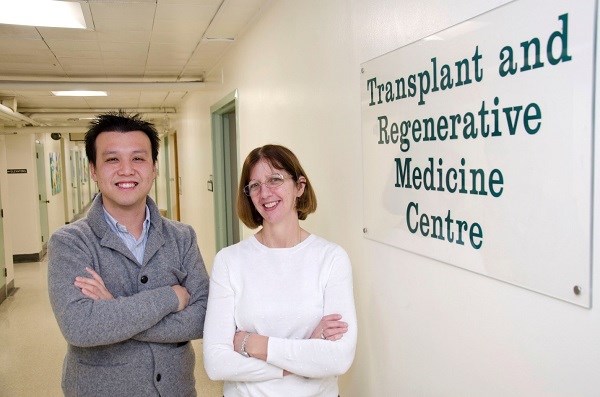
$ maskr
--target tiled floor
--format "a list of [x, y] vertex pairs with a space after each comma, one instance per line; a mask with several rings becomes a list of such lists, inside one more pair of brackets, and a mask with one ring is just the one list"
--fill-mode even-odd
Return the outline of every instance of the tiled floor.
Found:
[[[66, 344], [58, 328], [50, 307], [47, 290], [47, 261], [15, 264], [15, 290], [0, 306], [0, 396], [13, 397], [31, 397], [35, 396], [52, 397], [62, 396], [60, 381], [63, 357], [66, 350]], [[222, 397], [222, 383], [209, 381], [204, 372], [202, 358], [202, 341], [193, 341], [197, 359], [195, 371], [196, 381], [196, 388], [200, 397]]]

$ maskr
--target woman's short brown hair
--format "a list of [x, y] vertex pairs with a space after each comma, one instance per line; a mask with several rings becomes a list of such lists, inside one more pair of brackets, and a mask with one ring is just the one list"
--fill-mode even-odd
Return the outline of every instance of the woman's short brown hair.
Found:
[[249, 153], [245, 160], [243, 165], [239, 184], [237, 202], [237, 212], [240, 219], [247, 227], [254, 229], [263, 224], [263, 218], [257, 210], [252, 202], [251, 198], [244, 193], [244, 188], [250, 181], [250, 174], [254, 166], [262, 160], [265, 160], [275, 168], [286, 171], [292, 178], [297, 183], [300, 177], [305, 177], [305, 185], [303, 194], [296, 200], [296, 208], [299, 220], [305, 220], [309, 214], [315, 212], [317, 205], [316, 195], [308, 177], [304, 171], [298, 159], [293, 152], [284, 146], [271, 144], [256, 148]]

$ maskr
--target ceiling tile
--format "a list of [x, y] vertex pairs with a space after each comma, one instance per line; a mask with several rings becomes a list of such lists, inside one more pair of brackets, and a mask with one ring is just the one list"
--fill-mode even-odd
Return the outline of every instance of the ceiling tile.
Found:
[[204, 26], [208, 24], [218, 9], [219, 4], [205, 5], [181, 4], [167, 4], [159, 3], [156, 9], [156, 19], [163, 21], [175, 21], [178, 23], [191, 23], [196, 22], [199, 26]]
[[[37, 77], [41, 76], [45, 76], [47, 73], [52, 72], [56, 75], [57, 74], [64, 74], [64, 72], [60, 65], [52, 63], [12, 63], [6, 64], [0, 61], [0, 70], [2, 71], [1, 75], [30, 76], [32, 75]], [[27, 74], [24, 74], [23, 71], [27, 71]]]
[[61, 50], [58, 51], [54, 51], [54, 53], [59, 60], [63, 58], [75, 58], [94, 59], [101, 60], [101, 54], [96, 51], [77, 51]]
[[222, 2], [222, 0], [156, 0], [159, 6], [166, 5], [176, 5], [180, 4], [187, 5], [198, 5], [218, 7]]
[[32, 52], [43, 51], [49, 51], [47, 45], [41, 40], [19, 39], [12, 39], [5, 37], [0, 37], [0, 54], [10, 53], [17, 54], [27, 54]]
[[41, 35], [45, 40], [58, 40], [81, 41], [93, 41], [97, 40], [97, 34], [94, 30], [88, 29], [72, 29], [60, 28], [38, 27], [37, 29]]
[[45, 52], [41, 54], [32, 53], [26, 54], [2, 54], [0, 58], [0, 64], [7, 63], [21, 63], [25, 64], [30, 63], [44, 64], [56, 62], [56, 58], [49, 52]]
[[6, 37], [26, 39], [42, 39], [35, 27], [15, 25], [0, 24], [0, 37]]
[[144, 3], [109, 2], [111, 3], [90, 3], [90, 8], [94, 22], [95, 28], [98, 32], [125, 31], [131, 30], [134, 31], [148, 31], [152, 30], [156, 5], [152, 2]]
[[214, 19], [206, 35], [207, 37], [234, 38], [251, 22], [258, 13], [265, 0], [232, 0], [225, 3], [222, 10]]
[[[175, 81], [181, 78], [191, 80], [203, 79], [206, 71], [211, 70], [233, 43], [226, 42], [202, 42], [203, 35], [212, 21], [209, 36], [235, 37], [252, 22], [263, 4], [268, 4], [267, 0], [169, 0], [84, 0], [86, 20], [94, 24], [88, 29], [35, 28], [0, 24], [0, 79], [51, 81], [55, 80], [80, 81]], [[19, 108], [34, 111], [38, 108], [85, 109], [92, 107], [115, 109], [120, 108], [134, 109], [138, 107], [177, 107], [186, 93], [182, 91], [171, 92], [167, 89], [155, 91], [109, 91], [109, 96], [102, 98], [76, 98], [54, 97], [47, 91], [36, 90], [34, 86], [24, 90], [16, 91], [4, 90], [0, 95], [14, 96], [18, 98]], [[213, 16], [222, 5], [219, 15], [213, 21]]]
[[151, 30], [140, 31], [132, 30], [127, 30], [125, 35], [122, 31], [117, 30], [115, 31], [101, 31], [97, 32], [97, 37], [100, 42], [115, 42], [138, 43], [149, 43], [151, 38], [152, 33]]

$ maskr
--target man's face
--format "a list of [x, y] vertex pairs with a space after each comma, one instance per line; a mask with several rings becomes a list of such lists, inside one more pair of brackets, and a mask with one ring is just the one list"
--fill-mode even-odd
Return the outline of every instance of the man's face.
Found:
[[108, 212], [115, 218], [130, 211], [142, 211], [145, 207], [146, 197], [150, 190], [156, 175], [156, 170], [152, 158], [152, 153], [150, 140], [144, 132], [137, 131], [129, 132], [103, 132], [98, 135], [95, 142], [96, 150], [96, 165], [90, 164], [92, 177], [97, 183], [99, 189], [103, 196], [103, 203]]

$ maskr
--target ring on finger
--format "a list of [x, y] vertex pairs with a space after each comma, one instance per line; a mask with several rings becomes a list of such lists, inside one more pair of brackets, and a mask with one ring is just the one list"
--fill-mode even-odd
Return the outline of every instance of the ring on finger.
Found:
[[325, 340], [326, 338], [324, 334], [324, 330], [322, 330], [320, 335], [321, 339]]

